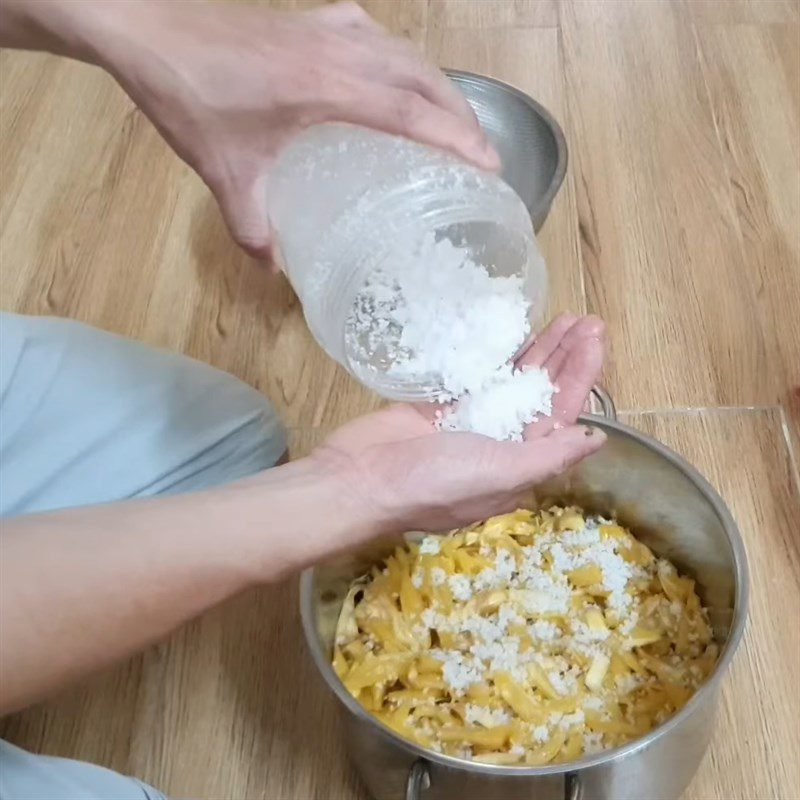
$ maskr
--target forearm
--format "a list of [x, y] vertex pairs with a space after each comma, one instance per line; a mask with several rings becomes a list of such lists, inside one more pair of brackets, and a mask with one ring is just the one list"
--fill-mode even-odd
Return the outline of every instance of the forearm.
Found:
[[336, 542], [361, 526], [365, 537], [371, 534], [370, 526], [348, 502], [340, 487], [308, 459], [280, 467], [249, 480], [205, 492], [158, 499], [128, 502], [4, 520], [0, 545], [0, 714], [31, 704], [66, 683], [141, 649], [206, 609], [256, 583], [276, 580], [336, 549]]
[[[0, 7], [0, 46], [21, 49], [44, 51], [92, 62], [97, 62], [97, 49], [94, 40], [107, 17], [108, 3], [91, 0], [4, 0]], [[120, 6], [125, 7], [124, 1]]]
[[50, 52], [101, 66], [113, 72], [117, 62], [129, 60], [134, 52], [146, 52], [156, 32], [169, 26], [170, 6], [161, 0], [4, 0], [0, 5], [0, 47]]

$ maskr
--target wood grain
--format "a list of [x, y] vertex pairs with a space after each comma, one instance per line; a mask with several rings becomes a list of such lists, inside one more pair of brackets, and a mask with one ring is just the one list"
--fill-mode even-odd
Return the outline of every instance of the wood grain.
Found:
[[[695, 38], [733, 203], [737, 243], [752, 290], [751, 317], [759, 321], [762, 330], [764, 351], [758, 356], [769, 371], [764, 384], [745, 391], [730, 388], [726, 396], [736, 402], [777, 401], [788, 405], [792, 388], [800, 386], [800, 127], [800, 27], [738, 25], [695, 28]], [[746, 52], [749, 67], [743, 70], [738, 57]]]
[[464, 28], [476, 31], [485, 31], [492, 28], [538, 27], [556, 27], [558, 23], [558, 0], [432, 0], [429, 4], [429, 27], [445, 29]]
[[743, 643], [723, 688], [717, 730], [707, 757], [684, 799], [736, 798], [740, 800], [794, 800], [800, 789], [800, 739], [797, 728], [800, 706], [795, 677], [784, 667], [800, 659], [800, 628], [792, 622], [800, 616], [800, 542], [795, 532], [800, 513], [800, 496], [783, 436], [781, 414], [776, 408], [764, 411], [729, 411], [626, 415], [626, 422], [650, 434], [676, 449], [700, 470], [720, 492], [737, 521], [747, 549], [751, 586], [750, 614]]
[[782, 23], [794, 23], [800, 21], [800, 5], [794, 0], [683, 0], [682, 10], [691, 20], [705, 24], [728, 24], [751, 23], [777, 24]]
[[[609, 382], [623, 408], [767, 404], [783, 400], [796, 374], [798, 358], [788, 367], [775, 340], [800, 314], [796, 229], [781, 216], [756, 213], [756, 237], [741, 225], [742, 203], [732, 176], [744, 171], [750, 207], [763, 210], [796, 202], [798, 119], [795, 97], [797, 78], [790, 45], [798, 30], [790, 25], [769, 48], [763, 41], [755, 60], [740, 46], [735, 57], [727, 29], [694, 28], [673, 4], [577, 1], [560, 4], [564, 58], [575, 146], [572, 151], [589, 306], [605, 317], [620, 321], [611, 332]], [[767, 128], [780, 142], [769, 155], [733, 166], [728, 143], [738, 142], [752, 154], [769, 149], [766, 142], [752, 140]], [[769, 265], [749, 258], [745, 236], [769, 243]], [[777, 171], [795, 186], [775, 191], [767, 182]], [[721, 103], [736, 109], [726, 117], [729, 134], [719, 125]], [[721, 77], [739, 73], [722, 101]], [[797, 355], [798, 336], [790, 331], [784, 345]], [[769, 98], [753, 109], [748, 105], [761, 91]], [[762, 291], [768, 282], [778, 287], [771, 296]], [[757, 130], [751, 127], [758, 114], [764, 115]], [[702, 55], [714, 46], [712, 61]]]
[[[359, 4], [379, 23], [398, 35], [406, 37], [420, 45], [424, 44], [424, 38], [428, 20], [429, 0], [360, 0]], [[239, 2], [254, 5], [263, 5], [279, 10], [291, 11], [295, 10], [304, 11], [325, 5], [335, 4], [336, 0], [224, 0], [228, 2]]]

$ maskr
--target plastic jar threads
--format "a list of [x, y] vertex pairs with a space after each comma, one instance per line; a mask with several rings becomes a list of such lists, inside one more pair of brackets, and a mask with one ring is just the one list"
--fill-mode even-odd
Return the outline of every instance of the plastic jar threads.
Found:
[[271, 174], [269, 208], [283, 268], [301, 302], [309, 329], [322, 348], [362, 383], [387, 398], [406, 401], [434, 400], [441, 394], [441, 380], [437, 375], [390, 376], [391, 359], [383, 348], [365, 348], [357, 333], [348, 329], [357, 297], [370, 273], [404, 261], [423, 241], [448, 239], [475, 263], [486, 267], [491, 276], [519, 276], [530, 307], [529, 318], [534, 331], [539, 325], [547, 299], [547, 275], [526, 207], [516, 193], [497, 176], [479, 170], [443, 152], [388, 134], [340, 123], [329, 123], [305, 129], [283, 152]]

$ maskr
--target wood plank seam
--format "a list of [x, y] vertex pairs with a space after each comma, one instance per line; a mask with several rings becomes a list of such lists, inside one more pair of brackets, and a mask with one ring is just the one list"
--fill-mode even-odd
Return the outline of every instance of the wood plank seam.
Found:
[[658, 414], [683, 413], [726, 412], [765, 411], [778, 409], [783, 410], [783, 407], [779, 404], [773, 404], [742, 405], [710, 406], [686, 406], [643, 408], [635, 408], [617, 409], [619, 415], [626, 414]]

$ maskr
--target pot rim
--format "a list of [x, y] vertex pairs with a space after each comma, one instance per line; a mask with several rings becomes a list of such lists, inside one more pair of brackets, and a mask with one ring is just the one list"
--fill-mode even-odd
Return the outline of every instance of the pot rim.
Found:
[[300, 579], [300, 600], [302, 625], [307, 644], [317, 667], [329, 687], [350, 713], [374, 727], [375, 731], [412, 756], [446, 768], [463, 770], [486, 775], [518, 778], [572, 773], [626, 758], [647, 747], [676, 728], [697, 710], [706, 699], [715, 692], [740, 643], [746, 623], [749, 592], [749, 577], [745, 547], [736, 523], [720, 495], [702, 475], [679, 455], [657, 440], [621, 422], [589, 414], [580, 416], [578, 423], [609, 429], [635, 440], [665, 458], [686, 475], [706, 498], [716, 513], [728, 539], [733, 554], [735, 588], [732, 625], [714, 670], [681, 710], [647, 734], [624, 745], [573, 761], [542, 767], [530, 767], [487, 764], [446, 755], [425, 748], [400, 736], [369, 713], [346, 689], [334, 671], [319, 642], [313, 618], [312, 594], [314, 566], [304, 570]]
[[553, 202], [565, 178], [568, 164], [568, 149], [566, 137], [561, 126], [552, 113], [539, 102], [520, 88], [491, 76], [479, 73], [446, 67], [441, 70], [450, 78], [458, 82], [468, 82], [476, 85], [491, 86], [519, 99], [544, 121], [553, 137], [557, 153], [557, 157], [552, 176], [544, 193], [533, 201], [527, 207], [537, 233], [544, 223]]

